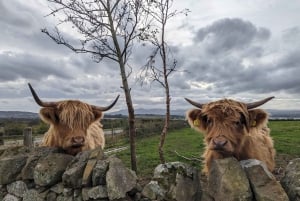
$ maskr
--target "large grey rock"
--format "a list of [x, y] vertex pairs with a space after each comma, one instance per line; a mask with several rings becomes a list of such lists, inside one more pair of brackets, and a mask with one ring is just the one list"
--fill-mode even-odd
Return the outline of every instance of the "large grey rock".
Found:
[[82, 185], [82, 178], [84, 170], [90, 154], [88, 151], [84, 151], [77, 154], [76, 156], [68, 166], [62, 177], [63, 184], [67, 187], [78, 188], [80, 188]]
[[211, 167], [209, 172], [208, 185], [208, 192], [215, 200], [230, 201], [238, 200], [239, 201], [252, 201], [252, 194], [249, 182], [245, 173], [239, 163], [235, 158], [226, 158], [224, 159], [220, 159], [212, 161]]
[[108, 198], [108, 195], [106, 186], [100, 185], [99, 186], [83, 188], [82, 191], [82, 199], [85, 200], [94, 199], [92, 200], [101, 199]]
[[7, 193], [7, 191], [4, 185], [0, 185], [0, 200], [3, 200], [4, 197]]
[[287, 193], [290, 200], [293, 201], [300, 201], [300, 158], [298, 158], [289, 162], [289, 163], [286, 168], [284, 177], [281, 179], [281, 183], [283, 187]]
[[44, 198], [40, 196], [40, 195], [37, 190], [31, 189], [27, 191], [26, 191], [23, 196], [23, 201], [44, 201]]
[[64, 188], [63, 191], [63, 195], [67, 197], [68, 196], [72, 196], [74, 191], [73, 188]]
[[17, 181], [7, 185], [7, 189], [8, 193], [9, 193], [18, 197], [23, 197], [24, 193], [28, 190], [26, 183], [25, 183], [22, 181]]
[[32, 148], [21, 146], [16, 146], [18, 147], [14, 147], [6, 148], [6, 149], [1, 151], [0, 154], [0, 160], [1, 158], [10, 157], [24, 155], [26, 155], [32, 151]]
[[46, 201], [53, 201], [57, 200], [57, 194], [54, 192], [50, 191], [46, 196]]
[[98, 160], [100, 160], [104, 159], [104, 153], [102, 147], [98, 147], [90, 151], [89, 159], [86, 164], [83, 174], [82, 179], [82, 186], [83, 186], [87, 187], [92, 186], [92, 182], [93, 170]]
[[147, 184], [146, 184], [142, 191], [142, 194], [143, 196], [148, 198], [152, 200], [163, 199], [164, 195], [165, 197], [166, 191], [166, 190], [161, 187], [158, 183], [157, 181], [151, 181]]
[[61, 149], [54, 147], [36, 147], [29, 155], [28, 153], [28, 158], [26, 164], [23, 168], [21, 173], [23, 181], [24, 180], [33, 179], [34, 177], [34, 169], [37, 164], [39, 159], [43, 157], [45, 157], [51, 153], [58, 153], [62, 150]]
[[98, 160], [94, 168], [93, 167], [92, 176], [92, 186], [103, 185], [107, 184], [106, 183], [106, 173], [108, 169], [108, 162], [105, 160]]
[[83, 200], [82, 195], [82, 189], [74, 189], [73, 200], [74, 201], [82, 201]]
[[0, 159], [0, 185], [3, 184], [8, 184], [18, 180], [18, 176], [26, 163], [27, 157], [26, 155], [17, 155], [15, 156], [8, 156]]
[[56, 201], [73, 201], [73, 200], [72, 196], [68, 196], [60, 195], [58, 197], [57, 195]]
[[271, 174], [273, 173], [269, 172], [265, 164], [261, 161], [255, 159], [251, 159], [249, 160], [245, 160], [240, 162], [246, 173], [252, 188], [252, 190], [256, 199], [256, 201], [289, 201], [287, 195], [280, 184], [276, 181], [276, 178]]
[[68, 164], [74, 157], [70, 155], [57, 153], [52, 153], [45, 157], [40, 159], [35, 167], [34, 172], [34, 180], [37, 185], [42, 186], [50, 186], [55, 184], [61, 181], [62, 180], [62, 176]]
[[7, 194], [3, 199], [2, 201], [19, 201], [22, 199], [20, 198], [19, 198], [13, 195], [9, 194]]
[[55, 185], [50, 188], [50, 190], [58, 194], [59, 194], [63, 193], [64, 189], [64, 187], [63, 183], [59, 183]]
[[155, 200], [155, 199], [162, 200], [174, 200], [179, 201], [183, 200], [188, 201], [193, 201], [200, 200], [201, 194], [201, 190], [200, 181], [198, 175], [198, 171], [194, 168], [183, 163], [179, 162], [170, 162], [172, 163], [160, 164], [155, 168], [153, 177], [151, 182], [145, 186], [142, 192], [142, 196]]
[[121, 160], [117, 158], [113, 157], [112, 158], [108, 158], [109, 165], [109, 169], [107, 172], [106, 176], [106, 180], [108, 196], [110, 200], [125, 199], [127, 193], [135, 189], [137, 185], [137, 177], [135, 173], [127, 168], [125, 166]]
[[176, 177], [176, 184], [174, 189], [172, 193], [172, 198], [178, 201], [182, 200], [191, 201], [195, 201], [199, 199], [200, 197], [199, 187], [200, 183], [197, 176], [191, 177], [193, 178], [187, 176], [183, 174], [177, 174]]

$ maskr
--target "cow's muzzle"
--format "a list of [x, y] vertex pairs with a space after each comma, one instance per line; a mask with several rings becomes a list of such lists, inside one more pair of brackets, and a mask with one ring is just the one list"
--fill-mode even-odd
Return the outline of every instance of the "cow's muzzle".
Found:
[[84, 146], [85, 138], [81, 136], [74, 136], [76, 137], [72, 137], [71, 140], [71, 147], [75, 148], [79, 147]]
[[221, 151], [225, 150], [225, 147], [228, 142], [225, 138], [220, 137], [216, 137], [218, 138], [212, 139], [212, 148], [213, 150], [217, 150]]

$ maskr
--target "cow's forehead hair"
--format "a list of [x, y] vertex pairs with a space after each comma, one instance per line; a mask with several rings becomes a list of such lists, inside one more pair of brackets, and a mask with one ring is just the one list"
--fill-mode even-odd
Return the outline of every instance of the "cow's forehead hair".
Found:
[[203, 106], [202, 112], [207, 115], [213, 117], [220, 117], [224, 118], [225, 117], [229, 117], [229, 116], [234, 118], [234, 117], [238, 118], [240, 117], [240, 113], [242, 113], [246, 116], [248, 113], [246, 105], [243, 103], [229, 99], [224, 99], [208, 103]]
[[62, 101], [58, 102], [57, 107], [57, 108], [59, 112], [60, 121], [69, 127], [73, 129], [76, 128], [87, 128], [91, 123], [94, 119], [94, 115], [92, 109], [90, 105], [77, 100], [65, 100], [67, 101]]

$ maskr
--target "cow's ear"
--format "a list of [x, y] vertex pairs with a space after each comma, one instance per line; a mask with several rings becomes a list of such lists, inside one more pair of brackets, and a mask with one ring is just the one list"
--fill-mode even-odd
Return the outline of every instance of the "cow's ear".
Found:
[[262, 127], [266, 126], [266, 125], [268, 121], [268, 114], [263, 110], [259, 109], [249, 110], [249, 115], [250, 127]]
[[40, 111], [40, 116], [43, 121], [48, 124], [54, 124], [59, 122], [59, 118], [56, 112], [56, 109], [54, 108], [41, 108]]
[[94, 109], [93, 112], [95, 119], [95, 120], [99, 120], [103, 118], [104, 115], [102, 111]]
[[250, 126], [250, 122], [249, 118], [250, 120], [248, 113], [240, 112], [240, 123], [245, 126], [248, 132], [249, 132]]
[[186, 119], [187, 119], [189, 124], [191, 127], [201, 131], [201, 130], [205, 130], [206, 126], [206, 122], [203, 121], [202, 113], [201, 110], [197, 109], [195, 109], [187, 111], [186, 115]]

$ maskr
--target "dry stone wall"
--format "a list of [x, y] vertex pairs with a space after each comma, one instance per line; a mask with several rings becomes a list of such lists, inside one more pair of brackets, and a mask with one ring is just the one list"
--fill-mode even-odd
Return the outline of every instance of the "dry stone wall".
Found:
[[213, 162], [207, 183], [200, 185], [203, 177], [196, 168], [180, 162], [172, 162], [158, 165], [154, 171], [152, 180], [142, 187], [135, 173], [127, 168], [121, 160], [113, 156], [106, 157], [101, 149], [81, 152], [75, 156], [68, 155], [58, 148], [37, 147], [37, 148], [16, 147], [0, 151], [0, 200], [7, 201], [80, 201], [90, 201], [94, 200], [105, 201], [229, 201], [233, 200], [248, 201], [300, 201], [300, 158], [291, 161], [281, 182], [277, 181], [261, 161], [251, 160], [239, 162], [233, 158], [217, 160]]
[[65, 154], [60, 150], [56, 148], [47, 148], [43, 147], [31, 149], [24, 147], [15, 148], [4, 150], [0, 154], [0, 200], [21, 200], [25, 201], [56, 200], [76, 201], [83, 200], [137, 200], [138, 193], [140, 188], [137, 182], [137, 177], [135, 173], [124, 166], [121, 160], [115, 157], [111, 157], [105, 158], [102, 149], [97, 149], [90, 151], [81, 152], [75, 156]]

